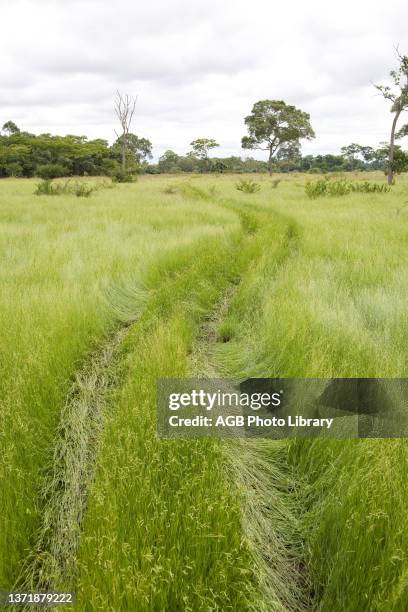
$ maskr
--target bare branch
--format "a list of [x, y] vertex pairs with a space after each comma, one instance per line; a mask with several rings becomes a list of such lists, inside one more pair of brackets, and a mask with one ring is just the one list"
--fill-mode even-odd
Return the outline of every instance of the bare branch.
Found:
[[124, 173], [126, 170], [126, 152], [128, 136], [136, 107], [137, 100], [137, 96], [131, 96], [128, 94], [124, 95], [117, 91], [114, 105], [114, 109], [122, 129], [122, 133], [120, 137], [115, 130], [118, 139], [121, 138], [122, 160], [122, 169]]

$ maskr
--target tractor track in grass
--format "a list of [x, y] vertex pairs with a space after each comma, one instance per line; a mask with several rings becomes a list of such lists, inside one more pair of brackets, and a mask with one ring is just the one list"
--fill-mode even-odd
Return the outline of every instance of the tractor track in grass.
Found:
[[[104, 423], [104, 412], [109, 403], [109, 393], [118, 386], [118, 363], [117, 354], [127, 336], [140, 319], [135, 317], [135, 313], [126, 312], [126, 320], [120, 322], [118, 327], [100, 343], [99, 347], [89, 355], [81, 369], [75, 373], [72, 384], [62, 408], [50, 462], [44, 471], [44, 484], [38, 498], [41, 508], [41, 524], [33, 539], [31, 547], [12, 589], [20, 592], [37, 592], [67, 590], [66, 585], [71, 583], [76, 571], [76, 559], [89, 492], [94, 476], [100, 439]], [[42, 609], [41, 606], [29, 605], [26, 609]], [[179, 272], [186, 272], [189, 266], [184, 264]], [[171, 277], [162, 283], [172, 282]]]
[[89, 487], [93, 479], [99, 439], [103, 424], [103, 415], [108, 399], [109, 391], [116, 383], [116, 375], [113, 365], [117, 351], [132, 327], [132, 323], [124, 324], [114, 333], [109, 336], [99, 350], [90, 355], [82, 369], [76, 373], [74, 380], [63, 407], [52, 458], [42, 495], [43, 508], [41, 525], [31, 552], [27, 558], [16, 584], [19, 590], [46, 591], [54, 591], [59, 589], [71, 574], [75, 559], [80, 537], [82, 520], [85, 512]]
[[[77, 372], [62, 411], [51, 462], [47, 472], [41, 499], [43, 509], [41, 525], [15, 586], [20, 591], [58, 591], [70, 584], [76, 568], [76, 558], [89, 491], [94, 475], [104, 418], [104, 412], [109, 402], [110, 391], [118, 385], [117, 354], [125, 339], [137, 321], [122, 323], [87, 360], [81, 370]], [[227, 472], [237, 485], [242, 499], [242, 525], [244, 536], [252, 553], [262, 605], [252, 610], [282, 610], [304, 611], [304, 575], [299, 553], [301, 546], [291, 500], [282, 495], [278, 489], [283, 480], [295, 485], [285, 470], [283, 453], [275, 446], [275, 460], [270, 460], [270, 444], [266, 441], [253, 444], [238, 439], [230, 442], [222, 441]], [[239, 287], [239, 279], [235, 279], [228, 286], [209, 315], [201, 325], [190, 359], [190, 369], [194, 376], [217, 378], [217, 368], [211, 355], [212, 349], [218, 341], [218, 326], [225, 316]], [[216, 201], [219, 206], [234, 210], [240, 216], [244, 235], [256, 234], [259, 228], [256, 207], [250, 205], [246, 208], [231, 201]], [[286, 234], [286, 245], [277, 263], [278, 270], [291, 252], [297, 248], [297, 235], [289, 223]], [[290, 524], [290, 529], [271, 529], [274, 520], [279, 526]], [[290, 532], [290, 537], [283, 537], [282, 532]], [[290, 587], [285, 586], [290, 574]]]
[[[303, 612], [312, 608], [311, 587], [304, 562], [303, 542], [296, 498], [296, 492], [299, 486], [294, 473], [288, 467], [286, 457], [287, 447], [285, 441], [255, 440], [237, 438], [221, 440], [227, 476], [234, 482], [240, 496], [242, 532], [253, 561], [253, 571], [257, 583], [253, 593], [254, 605], [249, 604], [250, 609], [256, 612]], [[227, 341], [219, 336], [219, 328], [225, 317], [240, 286], [239, 283], [229, 285], [209, 316], [203, 321], [189, 360], [189, 375], [196, 378], [222, 378], [213, 353], [217, 343]], [[276, 272], [284, 265], [287, 259], [298, 250], [299, 237], [295, 225], [288, 223], [286, 231], [286, 243], [281, 255], [277, 259]]]

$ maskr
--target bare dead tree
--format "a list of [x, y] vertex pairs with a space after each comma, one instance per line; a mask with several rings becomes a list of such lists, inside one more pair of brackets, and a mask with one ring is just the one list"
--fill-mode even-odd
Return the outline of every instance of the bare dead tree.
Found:
[[122, 172], [126, 174], [126, 155], [128, 142], [128, 136], [136, 105], [137, 97], [131, 96], [127, 94], [122, 94], [117, 90], [116, 95], [114, 108], [122, 129], [122, 133], [119, 135], [117, 131], [115, 130], [117, 136], [120, 141], [121, 147], [122, 168]]
[[[395, 141], [398, 136], [396, 130], [398, 121], [402, 112], [408, 109], [408, 57], [401, 54], [397, 45], [395, 48], [399, 64], [398, 69], [390, 72], [394, 86], [393, 90], [390, 86], [374, 85], [381, 93], [383, 97], [392, 102], [391, 111], [394, 115], [392, 123], [390, 139], [388, 163], [388, 184], [391, 185], [394, 179], [394, 163]], [[404, 83], [405, 78], [406, 82]]]

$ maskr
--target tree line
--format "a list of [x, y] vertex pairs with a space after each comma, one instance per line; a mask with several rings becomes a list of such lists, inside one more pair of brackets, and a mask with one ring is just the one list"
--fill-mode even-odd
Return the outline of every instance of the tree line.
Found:
[[[68, 135], [64, 136], [56, 136], [48, 133], [37, 135], [20, 130], [14, 122], [8, 121], [3, 125], [0, 136], [0, 177], [27, 177], [38, 176], [42, 178], [54, 178], [64, 176], [98, 175], [119, 176], [122, 171], [122, 135], [110, 146], [106, 140], [100, 139], [88, 140], [86, 136]], [[142, 169], [151, 155], [152, 146], [149, 140], [128, 133], [126, 147], [132, 159], [131, 169]]]
[[12, 121], [6, 121], [0, 133], [0, 177], [28, 177], [37, 176], [50, 179], [62, 176], [83, 175], [106, 175], [120, 181], [131, 180], [137, 173], [144, 172], [152, 174], [186, 172], [216, 173], [231, 172], [237, 173], [252, 172], [325, 172], [359, 170], [385, 170], [391, 185], [396, 173], [408, 171], [408, 154], [396, 141], [408, 135], [408, 124], [397, 130], [398, 121], [402, 113], [408, 109], [408, 56], [401, 55], [397, 47], [398, 68], [390, 72], [393, 86], [374, 85], [385, 99], [391, 101], [392, 122], [390, 140], [375, 148], [354, 143], [342, 148], [339, 154], [313, 155], [302, 156], [301, 141], [315, 138], [309, 114], [281, 100], [262, 100], [255, 103], [250, 113], [244, 120], [248, 133], [240, 139], [243, 150], [261, 150], [267, 153], [267, 161], [236, 156], [224, 157], [210, 157], [209, 153], [220, 145], [213, 138], [198, 138], [190, 143], [191, 150], [182, 156], [169, 149], [159, 158], [158, 163], [152, 163], [152, 142], [131, 132], [131, 125], [136, 105], [136, 98], [117, 92], [114, 109], [120, 125], [115, 142], [111, 145], [104, 139], [89, 140], [84, 136], [69, 135], [57, 137], [47, 133], [38, 135], [23, 131]]
[[[376, 149], [354, 143], [342, 148], [339, 154], [302, 155], [299, 149], [281, 149], [269, 165], [269, 162], [248, 157], [232, 156], [225, 157], [209, 156], [209, 151], [200, 154], [196, 147], [184, 155], [180, 155], [171, 150], [166, 150], [156, 163], [150, 163], [152, 147], [150, 140], [132, 135], [128, 135], [128, 171], [156, 174], [165, 173], [263, 173], [269, 172], [307, 172], [314, 173], [382, 170], [386, 168], [389, 151], [388, 145], [384, 143]], [[120, 136], [111, 147], [104, 139], [89, 140], [84, 136], [53, 136], [49, 134], [37, 135], [22, 131], [10, 121], [3, 126], [0, 136], [0, 178], [11, 177], [29, 177], [54, 178], [62, 176], [100, 176], [121, 177], [123, 173], [122, 157], [123, 153], [123, 140]], [[393, 171], [400, 172], [408, 171], [408, 154], [397, 145], [394, 151]]]

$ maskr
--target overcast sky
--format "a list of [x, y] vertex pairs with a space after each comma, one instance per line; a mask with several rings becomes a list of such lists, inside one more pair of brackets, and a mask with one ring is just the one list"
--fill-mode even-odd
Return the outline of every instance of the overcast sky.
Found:
[[216, 138], [221, 145], [217, 155], [241, 154], [240, 139], [245, 133], [243, 118], [249, 113], [254, 102], [261, 99], [282, 99], [310, 113], [317, 138], [311, 143], [304, 143], [303, 152], [338, 152], [341, 146], [354, 142], [373, 145], [387, 138], [390, 126], [389, 106], [375, 91], [370, 82], [384, 82], [395, 63], [394, 44], [399, 43], [403, 52], [408, 53], [408, 1], [343, 0], [337, 3], [320, 0], [149, 0], [0, 0], [0, 125], [11, 118], [23, 129], [35, 132], [72, 133], [113, 140], [115, 124], [113, 101], [115, 90], [139, 95], [132, 132], [151, 139], [156, 157], [169, 148], [181, 153], [188, 151], [190, 142], [197, 137]]

